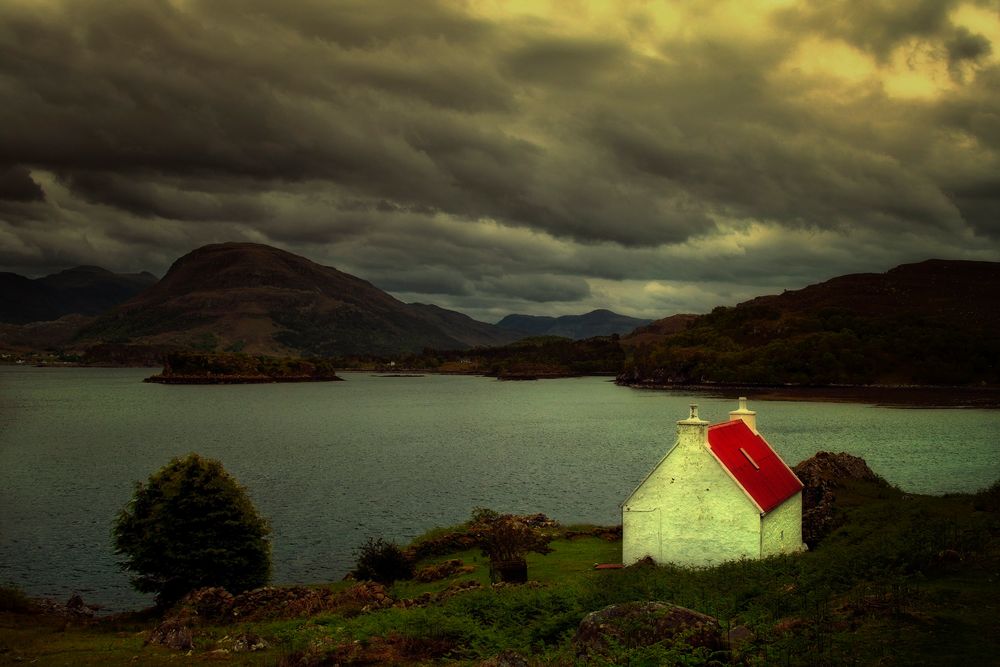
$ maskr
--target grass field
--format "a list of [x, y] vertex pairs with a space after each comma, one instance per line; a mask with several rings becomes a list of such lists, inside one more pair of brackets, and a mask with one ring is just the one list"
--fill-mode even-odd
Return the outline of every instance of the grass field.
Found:
[[[430, 583], [399, 581], [387, 590], [392, 599], [432, 597], [424, 606], [366, 611], [353, 606], [302, 618], [195, 628], [195, 647], [189, 654], [143, 644], [156, 619], [130, 618], [78, 625], [53, 616], [24, 613], [15, 592], [5, 589], [0, 608], [0, 664], [71, 665], [137, 665], [218, 664], [249, 665], [387, 664], [472, 664], [506, 650], [515, 650], [535, 664], [575, 664], [572, 636], [584, 615], [610, 604], [638, 600], [670, 601], [717, 617], [725, 630], [738, 627], [747, 638], [730, 652], [710, 657], [680, 653], [668, 646], [623, 650], [607, 658], [608, 664], [905, 665], [997, 664], [1000, 642], [996, 627], [1000, 603], [999, 487], [979, 494], [941, 497], [914, 496], [861, 483], [842, 492], [837, 501], [845, 523], [812, 551], [801, 555], [728, 563], [709, 569], [639, 566], [618, 570], [594, 571], [594, 563], [619, 561], [621, 543], [594, 536], [554, 540], [550, 555], [529, 555], [529, 585], [490, 587], [487, 561], [474, 549], [429, 558], [420, 565], [458, 558], [475, 570]], [[253, 653], [232, 653], [232, 638], [245, 632], [265, 639], [268, 649]], [[480, 587], [447, 595], [448, 588], [471, 580]]]

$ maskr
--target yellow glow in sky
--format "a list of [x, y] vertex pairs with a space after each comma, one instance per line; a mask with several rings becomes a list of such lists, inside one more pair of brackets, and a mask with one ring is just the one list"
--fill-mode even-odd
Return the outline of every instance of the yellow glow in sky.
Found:
[[[946, 52], [941, 44], [931, 44], [919, 38], [913, 38], [897, 46], [885, 62], [842, 40], [809, 34], [784, 32], [774, 19], [776, 11], [796, 5], [795, 0], [721, 0], [714, 2], [699, 0], [658, 1], [648, 0], [475, 0], [469, 4], [473, 11], [492, 20], [519, 20], [552, 34], [591, 39], [625, 39], [633, 51], [651, 57], [669, 57], [670, 45], [701, 40], [732, 40], [743, 45], [757, 43], [796, 43], [781, 71], [832, 84], [840, 83], [850, 86], [878, 85], [892, 98], [931, 99], [953, 90], [974, 73], [972, 64], [958, 65], [958, 72], [950, 70]], [[953, 25], [983, 36], [1000, 45], [1000, 12], [971, 5], [961, 5], [949, 17]], [[994, 62], [1000, 55], [995, 50], [986, 59]], [[840, 94], [830, 88], [829, 94]]]

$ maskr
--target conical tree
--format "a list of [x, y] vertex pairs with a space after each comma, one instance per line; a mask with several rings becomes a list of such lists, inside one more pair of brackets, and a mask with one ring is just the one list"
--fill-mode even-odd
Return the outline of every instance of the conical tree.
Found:
[[155, 593], [157, 603], [162, 606], [172, 603], [191, 590], [207, 586], [220, 586], [234, 593], [267, 584], [270, 573], [269, 523], [256, 510], [243, 487], [225, 471], [221, 462], [192, 453], [182, 458], [176, 458], [151, 476], [146, 483], [137, 483], [134, 496], [119, 514], [113, 528], [115, 552], [124, 557], [120, 564], [133, 574], [132, 583], [139, 591]]

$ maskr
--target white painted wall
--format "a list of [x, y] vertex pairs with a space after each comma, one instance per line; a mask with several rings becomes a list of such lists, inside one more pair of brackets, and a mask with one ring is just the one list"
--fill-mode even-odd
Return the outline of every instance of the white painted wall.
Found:
[[628, 566], [648, 555], [658, 562], [671, 562], [685, 565], [706, 566], [743, 557], [756, 558], [761, 554], [761, 521], [758, 509], [713, 456], [707, 446], [707, 423], [694, 417], [678, 422], [678, 441], [644, 481], [623, 504], [623, 563]]
[[762, 523], [761, 557], [779, 554], [800, 552], [806, 548], [802, 540], [802, 495], [800, 491], [766, 514]]

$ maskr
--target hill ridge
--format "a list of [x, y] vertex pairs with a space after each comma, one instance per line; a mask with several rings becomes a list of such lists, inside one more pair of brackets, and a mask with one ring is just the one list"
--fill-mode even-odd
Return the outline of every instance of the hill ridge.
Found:
[[883, 273], [848, 274], [779, 294], [759, 296], [732, 307], [717, 307], [709, 314], [689, 317], [688, 321], [664, 318], [622, 340], [635, 351], [618, 381], [636, 385], [703, 383], [800, 384], [920, 384], [937, 385], [1000, 384], [1000, 262], [936, 259], [897, 266]]
[[156, 277], [147, 272], [127, 274], [115, 273], [100, 266], [80, 265], [35, 279], [8, 272], [0, 273], [0, 292], [4, 296], [0, 303], [0, 323], [25, 324], [34, 322], [53, 321], [69, 315], [97, 315], [131, 298], [156, 283]]
[[174, 261], [167, 273], [153, 288], [107, 313], [81, 332], [84, 340], [224, 351], [322, 356], [381, 355], [420, 351], [424, 348], [459, 349], [496, 341], [509, 342], [509, 335], [454, 311], [434, 311], [402, 302], [363, 279], [281, 249], [258, 243], [226, 242], [199, 247]]
[[507, 315], [497, 323], [498, 327], [514, 331], [526, 336], [562, 336], [577, 340], [615, 334], [623, 335], [652, 322], [652, 320], [625, 316], [605, 308], [599, 308], [580, 315], [546, 316], [515, 314]]

